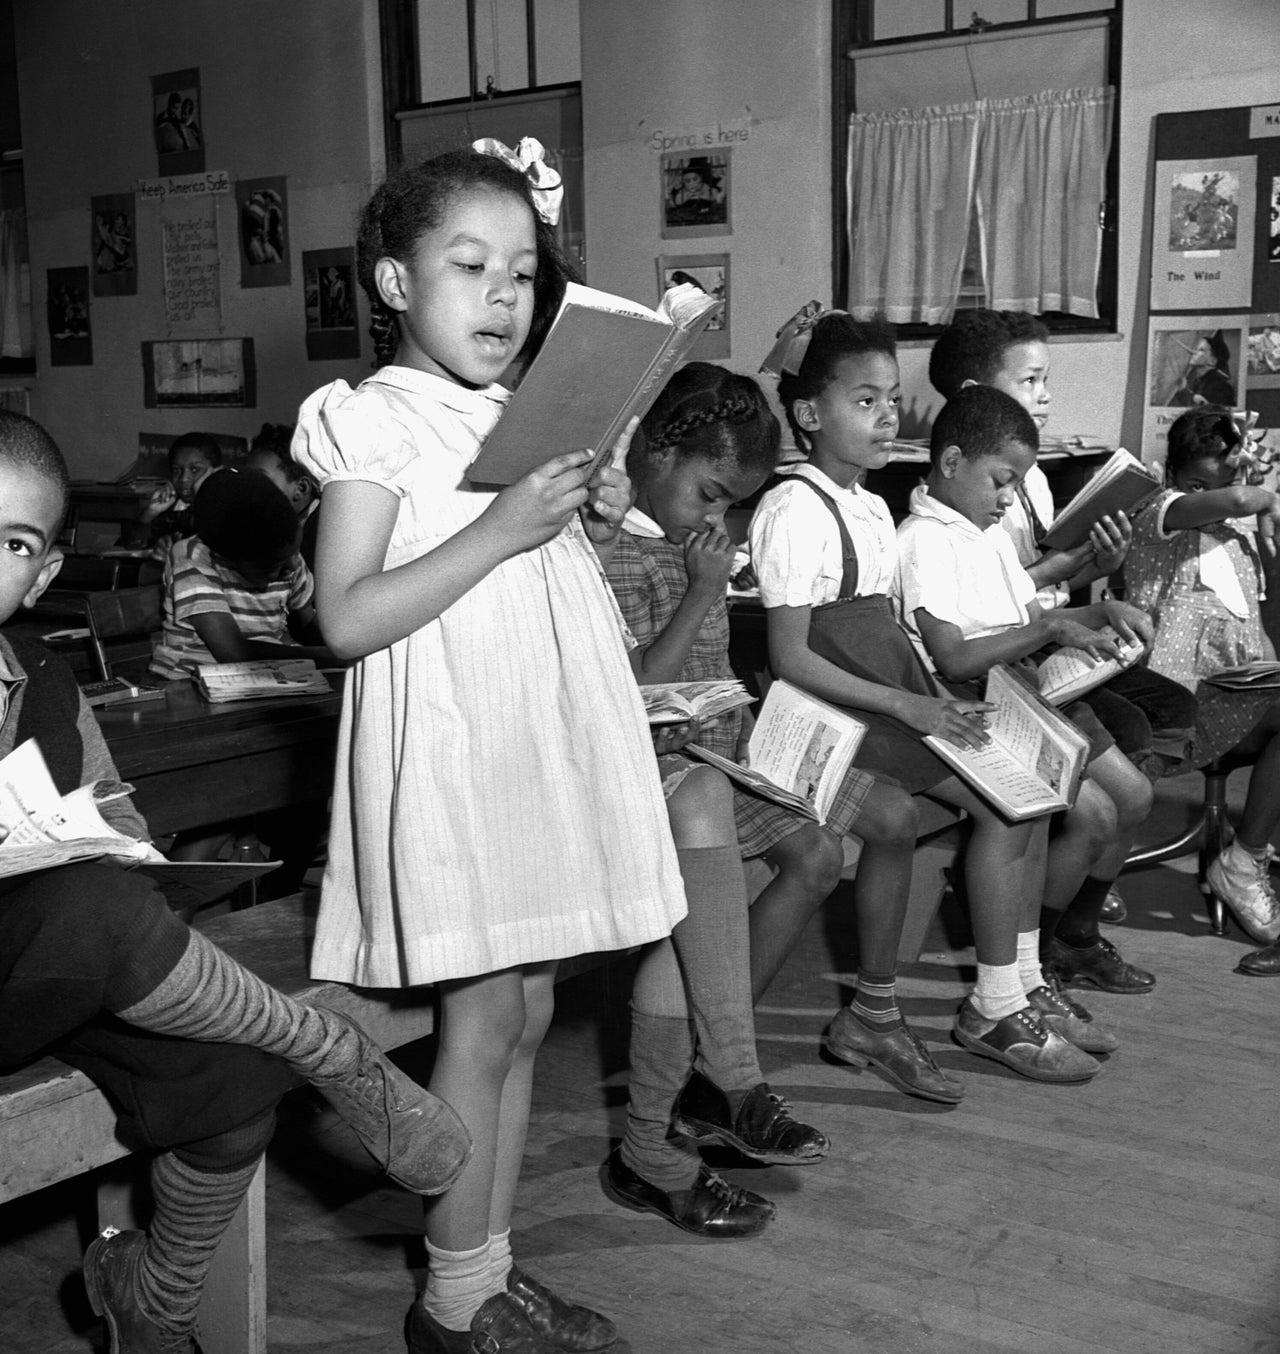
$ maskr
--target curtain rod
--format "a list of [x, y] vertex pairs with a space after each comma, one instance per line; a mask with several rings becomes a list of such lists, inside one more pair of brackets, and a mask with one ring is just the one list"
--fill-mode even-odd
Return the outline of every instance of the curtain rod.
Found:
[[1110, 22], [1106, 15], [1045, 24], [1027, 25], [1002, 30], [943, 35], [902, 42], [894, 41], [846, 48], [845, 56], [852, 61], [878, 57], [898, 56], [919, 51], [935, 51], [939, 49], [1006, 40], [1025, 39], [1041, 36], [1053, 36], [1072, 32], [1106, 28]]

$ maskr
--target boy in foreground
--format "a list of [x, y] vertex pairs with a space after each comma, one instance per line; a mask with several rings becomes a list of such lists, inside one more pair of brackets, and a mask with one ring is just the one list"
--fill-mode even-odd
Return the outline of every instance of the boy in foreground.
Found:
[[[1036, 583], [1019, 563], [1013, 544], [1000, 525], [1036, 455], [1039, 435], [1031, 416], [1011, 397], [986, 385], [963, 388], [938, 414], [931, 436], [931, 470], [926, 484], [913, 491], [910, 514], [898, 528], [899, 562], [897, 589], [903, 621], [926, 662], [948, 682], [976, 682], [996, 663], [1020, 665], [1047, 645], [1079, 647], [1099, 658], [1116, 655], [1115, 645], [1097, 631], [1110, 624], [1125, 641], [1150, 643], [1153, 628], [1144, 613], [1122, 602], [1106, 601], [1085, 607], [1042, 611], [1036, 599]], [[1063, 712], [1090, 738], [1093, 754], [1076, 802], [1051, 840], [1044, 902], [1054, 917], [1043, 926], [1041, 948], [1047, 971], [1067, 986], [1089, 986], [1112, 992], [1143, 993], [1154, 988], [1155, 976], [1126, 962], [1098, 930], [1101, 906], [1154, 799], [1151, 784], [1117, 747], [1089, 708], [1078, 701]], [[1034, 936], [1020, 937], [1020, 946], [1030, 954]]]
[[[275, 1105], [300, 1077], [321, 1090], [392, 1179], [416, 1193], [439, 1194], [461, 1174], [471, 1150], [468, 1134], [453, 1110], [398, 1071], [348, 1017], [295, 1002], [265, 984], [175, 917], [151, 880], [104, 858], [0, 880], [0, 1071], [9, 1071], [50, 1053], [83, 1070], [106, 1094], [119, 1114], [118, 1133], [132, 1148], [154, 1152], [151, 1177], [156, 1209], [148, 1231], [108, 1232], [91, 1243], [83, 1264], [90, 1301], [107, 1326], [109, 1354], [192, 1354], [196, 1311], [212, 1256], [246, 1191], [274, 1126]], [[69, 478], [59, 450], [42, 427], [24, 416], [0, 410], [0, 623], [37, 601], [59, 571], [61, 556], [54, 545], [66, 510]], [[105, 742], [69, 668], [38, 645], [0, 635], [0, 757], [35, 737], [61, 794], [97, 781], [121, 789]], [[145, 841], [146, 826], [126, 796], [100, 803], [103, 816], [115, 829]]]

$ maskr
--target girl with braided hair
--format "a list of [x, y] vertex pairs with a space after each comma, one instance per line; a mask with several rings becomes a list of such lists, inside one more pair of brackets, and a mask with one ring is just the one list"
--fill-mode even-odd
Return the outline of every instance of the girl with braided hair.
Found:
[[613, 545], [630, 495], [624, 471], [608, 466], [587, 482], [591, 451], [567, 451], [499, 493], [467, 481], [467, 469], [510, 398], [498, 380], [512, 363], [533, 356], [555, 312], [568, 274], [529, 180], [510, 155], [452, 152], [395, 173], [370, 199], [359, 230], [358, 275], [372, 305], [379, 369], [354, 391], [339, 380], [303, 403], [292, 452], [324, 489], [316, 568], [318, 617], [329, 645], [354, 662], [345, 685], [331, 835], [312, 965], [314, 975], [375, 987], [435, 984], [440, 1006], [439, 1046], [430, 1086], [447, 1092], [477, 1145], [450, 1201], [427, 1214], [428, 1284], [407, 1320], [410, 1354], [542, 1354], [605, 1349], [617, 1336], [607, 1318], [561, 1299], [511, 1263], [510, 1223], [527, 1126], [535, 1054], [551, 1019], [556, 961], [569, 955], [630, 947], [667, 935], [686, 910], [642, 703], [628, 669], [622, 627], [595, 554]]
[[[719, 1186], [692, 1150], [695, 1144], [723, 1143], [764, 1161], [819, 1161], [828, 1148], [822, 1134], [796, 1123], [761, 1078], [756, 1060], [751, 1006], [773, 979], [803, 926], [841, 878], [843, 833], [854, 831], [866, 842], [855, 885], [865, 972], [854, 1004], [835, 1018], [861, 1028], [863, 1050], [902, 1091], [946, 1103], [958, 1102], [963, 1088], [940, 1071], [921, 1042], [902, 1022], [892, 999], [897, 946], [907, 903], [918, 812], [910, 795], [857, 769], [847, 774], [824, 826], [733, 784], [721, 773], [675, 753], [658, 759], [689, 901], [689, 915], [666, 940], [649, 947], [640, 960], [633, 990], [630, 1101], [625, 1136], [606, 1168], [610, 1189], [623, 1200], [662, 1214], [686, 1230], [713, 1236], [751, 1235], [767, 1224], [773, 1208], [757, 1196]], [[643, 683], [731, 678], [726, 589], [736, 550], [723, 527], [727, 508], [758, 490], [775, 467], [780, 441], [779, 425], [755, 380], [695, 361], [675, 374], [644, 420], [627, 459], [637, 498], [606, 571], [637, 644], [631, 666]], [[745, 759], [752, 718], [736, 709], [699, 734], [706, 747], [736, 761]], [[749, 910], [741, 860], [758, 856], [777, 872]]]

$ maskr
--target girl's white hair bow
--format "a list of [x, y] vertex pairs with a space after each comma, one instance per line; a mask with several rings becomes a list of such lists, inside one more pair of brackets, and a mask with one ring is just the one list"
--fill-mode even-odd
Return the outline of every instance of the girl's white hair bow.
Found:
[[552, 225], [558, 222], [564, 189], [561, 175], [545, 162], [545, 149], [539, 141], [530, 137], [524, 137], [513, 151], [496, 138], [483, 138], [472, 143], [473, 150], [499, 159], [524, 175], [529, 181], [536, 209], [543, 220]]

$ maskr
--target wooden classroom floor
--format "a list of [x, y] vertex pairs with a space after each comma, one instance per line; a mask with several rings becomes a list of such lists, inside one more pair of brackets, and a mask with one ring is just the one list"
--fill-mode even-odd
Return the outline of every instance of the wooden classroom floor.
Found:
[[[947, 1034], [972, 972], [972, 951], [936, 926], [919, 963], [903, 969], [900, 987], [907, 1016], [968, 1091], [955, 1110], [900, 1095], [875, 1075], [824, 1061], [818, 1035], [841, 999], [854, 963], [846, 891], [835, 895], [758, 1009], [760, 1057], [770, 1083], [834, 1140], [830, 1159], [808, 1169], [731, 1167], [727, 1176], [776, 1200], [780, 1217], [760, 1239], [734, 1243], [701, 1242], [656, 1217], [615, 1207], [601, 1192], [597, 1171], [623, 1124], [627, 966], [622, 963], [561, 984], [558, 1017], [542, 1054], [513, 1246], [520, 1261], [543, 1280], [613, 1316], [623, 1335], [618, 1354], [916, 1354], [1138, 1352], [1231, 1354], [1280, 1350], [1280, 1093], [1276, 1073], [1280, 983], [1232, 973], [1247, 940], [1210, 936], [1192, 875], [1162, 865], [1124, 876], [1130, 923], [1108, 932], [1129, 957], [1160, 975], [1150, 996], [1085, 995], [1086, 1004], [1121, 1033], [1124, 1045], [1093, 1082], [1076, 1088], [1037, 1085], [958, 1049]], [[419, 1200], [381, 1185], [339, 1123], [302, 1093], [289, 1102], [269, 1160], [269, 1331], [272, 1354], [398, 1354], [404, 1312], [423, 1274]], [[93, 1216], [86, 1182], [71, 1181], [0, 1209], [0, 1348], [8, 1354], [81, 1354], [98, 1336], [77, 1272]], [[1164, 782], [1150, 839], [1184, 815], [1200, 779]], [[429, 1058], [428, 1040], [399, 1060]]]

